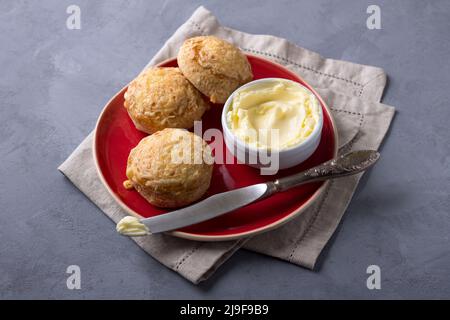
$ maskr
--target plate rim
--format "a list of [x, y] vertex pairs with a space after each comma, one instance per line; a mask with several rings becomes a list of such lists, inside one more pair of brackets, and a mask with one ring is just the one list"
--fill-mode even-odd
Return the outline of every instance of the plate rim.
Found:
[[[251, 236], [272, 230], [284, 224], [299, 215], [311, 206], [322, 194], [329, 184], [330, 180], [327, 180], [317, 189], [307, 201], [289, 214], [283, 218], [261, 227], [247, 231], [226, 235], [202, 235], [181, 231], [170, 231], [165, 233], [174, 236], [190, 240], [211, 242], [218, 241], [225, 241], [238, 239]], [[96, 171], [98, 176], [108, 192], [119, 205], [123, 209], [129, 214], [139, 218], [144, 218], [126, 205], [115, 193], [108, 184], [100, 168], [97, 153], [97, 148], [98, 128], [108, 108], [111, 104], [119, 95], [124, 94], [131, 81], [123, 87], [112, 97], [107, 101], [99, 115], [96, 122], [92, 144], [92, 150]], [[336, 157], [338, 153], [338, 134], [336, 124], [329, 107], [315, 89], [305, 80], [300, 76], [281, 64], [257, 55], [245, 53], [246, 56], [253, 57], [283, 69], [303, 82], [316, 96], [321, 104], [327, 110], [333, 130], [334, 140], [334, 144], [333, 157]], [[176, 60], [176, 57], [171, 57], [156, 64], [155, 67], [161, 66], [171, 61]]]

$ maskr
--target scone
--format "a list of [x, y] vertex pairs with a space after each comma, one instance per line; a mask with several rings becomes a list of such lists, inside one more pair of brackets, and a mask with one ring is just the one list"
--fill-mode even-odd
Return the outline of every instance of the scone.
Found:
[[184, 42], [179, 51], [177, 59], [179, 68], [190, 82], [201, 92], [208, 97], [214, 103], [224, 103], [232, 92], [240, 86], [252, 80], [253, 77], [251, 67], [246, 57], [238, 48], [223, 40], [213, 36], [200, 36], [188, 39]]
[[203, 139], [187, 130], [169, 128], [157, 132], [141, 140], [139, 144], [130, 152], [127, 164], [126, 174], [128, 179], [123, 185], [133, 187], [148, 201], [155, 206], [171, 208], [188, 205], [202, 197], [209, 187], [213, 168], [213, 158], [211, 154], [211, 149]]
[[137, 129], [148, 133], [152, 133], [165, 128], [190, 128], [194, 125], [194, 121], [201, 120], [202, 115], [208, 109], [208, 104], [204, 100], [201, 95], [189, 81], [184, 76], [178, 68], [148, 68], [141, 73], [138, 77], [131, 82], [125, 94], [125, 106], [131, 118]]

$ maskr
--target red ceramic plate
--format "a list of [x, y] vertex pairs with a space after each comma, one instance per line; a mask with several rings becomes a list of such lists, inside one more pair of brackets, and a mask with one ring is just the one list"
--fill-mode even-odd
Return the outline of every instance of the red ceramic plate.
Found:
[[[124, 107], [124, 99], [125, 87], [107, 103], [98, 120], [95, 133], [94, 144], [94, 157], [99, 175], [108, 190], [119, 204], [130, 214], [143, 217], [150, 217], [162, 214], [168, 211], [153, 206], [149, 203], [134, 190], [126, 190], [123, 186], [123, 182], [126, 178], [126, 165], [129, 152], [146, 135], [135, 128]], [[269, 230], [279, 226], [299, 214], [315, 201], [324, 189], [327, 182], [320, 182], [301, 186], [286, 192], [278, 194], [266, 199], [214, 219], [171, 232], [172, 235], [195, 240], [210, 241], [229, 240], [251, 235]], [[336, 129], [329, 110], [319, 95], [300, 77], [278, 64], [256, 56], [248, 55], [255, 79], [274, 77], [284, 78], [296, 81], [309, 88], [318, 98], [323, 109], [324, 121], [320, 145], [312, 156], [300, 165], [296, 167], [281, 171], [275, 176], [261, 176], [258, 169], [252, 168], [243, 164], [215, 164], [210, 188], [205, 197], [218, 193], [271, 180], [287, 175], [295, 173], [333, 158], [337, 153], [337, 136]], [[203, 130], [210, 128], [221, 128], [221, 116], [222, 106], [215, 105], [203, 115]], [[171, 59], [158, 65], [164, 67], [177, 66], [176, 59]]]

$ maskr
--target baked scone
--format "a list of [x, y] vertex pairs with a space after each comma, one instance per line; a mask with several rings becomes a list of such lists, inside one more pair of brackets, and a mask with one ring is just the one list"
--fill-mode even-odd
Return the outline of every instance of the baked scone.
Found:
[[213, 158], [211, 154], [211, 149], [202, 138], [186, 130], [169, 128], [157, 132], [143, 139], [139, 143], [129, 154], [126, 173], [128, 180], [124, 185], [131, 185], [148, 201], [155, 206], [173, 208], [187, 205], [199, 199], [209, 188], [213, 167]]
[[165, 128], [190, 128], [194, 125], [194, 121], [201, 120], [202, 115], [208, 109], [208, 104], [204, 100], [201, 95], [189, 81], [184, 76], [178, 68], [148, 68], [141, 73], [138, 77], [131, 82], [125, 94], [125, 106], [131, 118], [137, 129], [148, 133], [152, 133]]
[[192, 38], [186, 40], [180, 48], [177, 59], [179, 68], [190, 82], [201, 92], [210, 98], [211, 102], [216, 103], [224, 103], [232, 92], [240, 86], [252, 80], [253, 77], [251, 67], [246, 57], [238, 48], [223, 40], [213, 36], [201, 36]]

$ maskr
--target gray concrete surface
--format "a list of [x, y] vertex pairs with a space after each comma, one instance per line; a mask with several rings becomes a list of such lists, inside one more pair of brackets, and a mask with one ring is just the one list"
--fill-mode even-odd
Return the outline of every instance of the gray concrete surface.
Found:
[[[226, 25], [249, 32], [271, 34], [283, 37], [326, 56], [379, 66], [387, 70], [390, 80], [383, 102], [396, 106], [398, 111], [391, 130], [382, 149], [382, 160], [364, 179], [331, 243], [322, 256], [318, 271], [312, 272], [287, 263], [246, 251], [237, 252], [208, 282], [195, 286], [161, 265], [137, 247], [131, 240], [116, 235], [112, 222], [55, 169], [93, 128], [101, 108], [110, 97], [138, 73], [162, 44], [192, 13], [200, 1], [37, 1], [2, 1], [0, 8], [0, 298], [7, 298], [258, 298], [450, 298], [450, 147], [450, 89], [450, 1], [444, 1], [256, 1], [210, 1], [202, 3]], [[368, 4], [379, 4], [382, 11], [382, 30], [368, 30], [365, 25]], [[366, 287], [366, 267], [372, 264], [380, 265], [382, 274], [382, 289], [369, 291]], [[82, 30], [66, 29], [66, 7], [71, 4], [80, 5], [82, 12]], [[67, 290], [65, 268], [73, 264], [81, 266], [81, 290]]]

